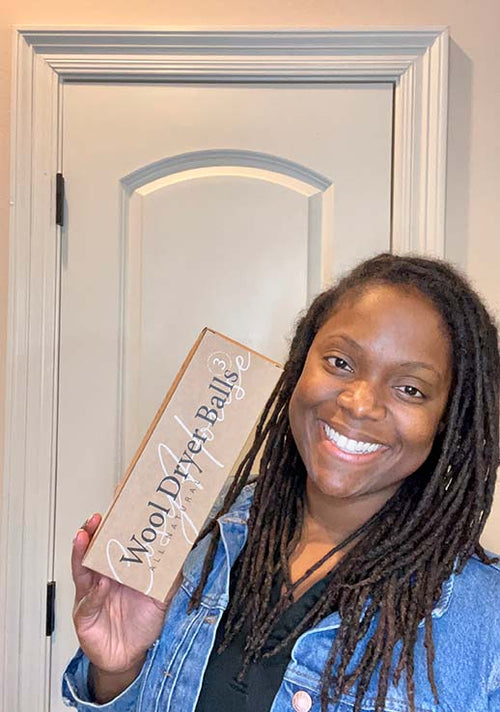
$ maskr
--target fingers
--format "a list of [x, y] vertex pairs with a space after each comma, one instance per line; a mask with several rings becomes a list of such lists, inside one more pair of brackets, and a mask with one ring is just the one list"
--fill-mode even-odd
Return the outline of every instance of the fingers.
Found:
[[83, 526], [82, 528], [88, 533], [91, 539], [100, 524], [102, 518], [99, 513], [95, 513], [90, 516]]
[[95, 581], [96, 574], [82, 565], [82, 560], [92, 538], [101, 520], [100, 514], [93, 514], [87, 521], [78, 531], [74, 539], [71, 559], [72, 573], [76, 591], [76, 601], [77, 603], [89, 592]]

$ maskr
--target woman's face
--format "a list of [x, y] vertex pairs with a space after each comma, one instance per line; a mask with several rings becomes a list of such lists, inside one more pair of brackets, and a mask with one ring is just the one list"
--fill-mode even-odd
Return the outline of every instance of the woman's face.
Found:
[[402, 481], [422, 464], [429, 454], [446, 406], [451, 380], [451, 362], [450, 343], [440, 316], [430, 301], [416, 291], [407, 291], [388, 285], [372, 285], [357, 294], [347, 295], [317, 333], [290, 401], [289, 414], [292, 432], [308, 476], [308, 485], [325, 495], [346, 499], [375, 496], [384, 500], [392, 496]]

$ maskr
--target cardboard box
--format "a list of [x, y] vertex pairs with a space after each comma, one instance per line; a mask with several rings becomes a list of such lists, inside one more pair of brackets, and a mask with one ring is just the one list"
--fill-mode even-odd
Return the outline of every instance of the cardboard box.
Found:
[[203, 329], [173, 383], [127, 471], [117, 494], [86, 554], [84, 565], [160, 600], [165, 600], [170, 588], [221, 490], [231, 473], [264, 406], [282, 371], [280, 365], [234, 341], [211, 330]]

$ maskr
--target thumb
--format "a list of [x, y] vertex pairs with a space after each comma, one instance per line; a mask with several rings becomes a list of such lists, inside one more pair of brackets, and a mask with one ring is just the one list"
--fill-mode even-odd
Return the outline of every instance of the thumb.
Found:
[[74, 619], [87, 623], [93, 622], [101, 613], [113, 582], [105, 576], [97, 575], [94, 584], [90, 589], [76, 604], [74, 610]]
[[94, 514], [77, 532], [73, 541], [71, 560], [72, 573], [75, 586], [76, 600], [77, 602], [86, 595], [94, 584], [98, 575], [83, 565], [83, 558], [89, 546], [90, 542], [101, 519], [100, 515]]

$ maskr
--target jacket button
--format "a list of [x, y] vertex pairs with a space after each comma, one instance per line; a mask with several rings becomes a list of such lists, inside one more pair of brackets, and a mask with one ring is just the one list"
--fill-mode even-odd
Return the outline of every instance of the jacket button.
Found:
[[312, 706], [312, 700], [310, 695], [306, 691], [300, 690], [295, 693], [292, 698], [292, 705], [295, 712], [309, 712]]

